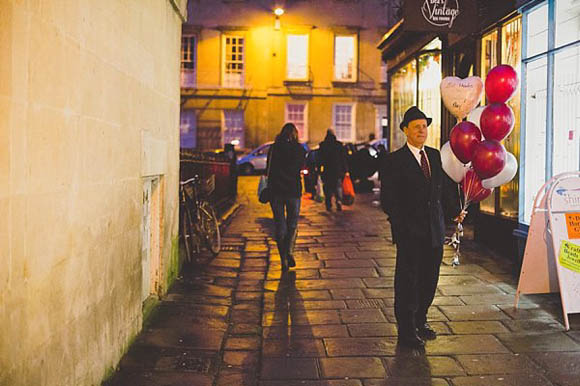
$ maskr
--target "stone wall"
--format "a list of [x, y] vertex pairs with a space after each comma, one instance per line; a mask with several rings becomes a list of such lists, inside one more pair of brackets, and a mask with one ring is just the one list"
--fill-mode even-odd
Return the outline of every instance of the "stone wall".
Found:
[[181, 25], [186, 16], [186, 0], [104, 0], [92, 1], [44, 0], [31, 1], [1, 0], [0, 6], [0, 203], [0, 385], [97, 385], [114, 367], [141, 327], [143, 315], [142, 275], [143, 225], [143, 185], [148, 178], [158, 178], [156, 232], [151, 232], [158, 255], [151, 259], [152, 297], [162, 294], [177, 271], [175, 249], [178, 229], [179, 107], [179, 61]]

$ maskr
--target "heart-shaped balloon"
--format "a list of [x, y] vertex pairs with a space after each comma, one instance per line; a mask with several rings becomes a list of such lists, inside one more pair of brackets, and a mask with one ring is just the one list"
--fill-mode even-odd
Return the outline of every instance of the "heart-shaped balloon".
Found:
[[448, 110], [460, 121], [467, 116], [467, 115], [479, 102], [481, 98], [483, 90], [483, 83], [480, 77], [473, 76], [463, 79], [456, 77], [447, 77], [442, 80], [440, 86], [441, 96], [444, 103]]
[[504, 168], [506, 161], [506, 151], [502, 144], [494, 140], [485, 140], [476, 145], [472, 160], [472, 166], [476, 173], [482, 180], [490, 178], [498, 174]]
[[480, 119], [480, 125], [481, 131], [486, 139], [501, 141], [511, 133], [515, 123], [515, 117], [511, 108], [506, 103], [492, 103], [485, 108], [482, 113]]
[[453, 151], [453, 152], [460, 161], [465, 164], [471, 161], [475, 147], [481, 140], [482, 138], [481, 132], [477, 126], [471, 122], [467, 121], [463, 121], [454, 126], [450, 133], [450, 137], [449, 142]]

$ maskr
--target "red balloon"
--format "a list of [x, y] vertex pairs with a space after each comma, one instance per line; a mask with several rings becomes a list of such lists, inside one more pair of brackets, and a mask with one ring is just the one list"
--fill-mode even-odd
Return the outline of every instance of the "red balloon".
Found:
[[485, 81], [485, 90], [488, 103], [504, 103], [512, 97], [518, 88], [518, 77], [514, 68], [508, 65], [499, 65], [490, 70]]
[[480, 122], [481, 130], [485, 138], [491, 140], [501, 141], [511, 133], [515, 123], [515, 117], [511, 108], [506, 103], [494, 103], [487, 106], [481, 114]]
[[467, 172], [461, 184], [462, 189], [464, 194], [465, 203], [466, 207], [470, 202], [478, 202], [488, 197], [492, 193], [493, 189], [487, 189], [482, 186], [482, 180], [475, 172], [471, 167]]
[[472, 165], [474, 170], [481, 179], [485, 179], [490, 178], [498, 174], [505, 166], [507, 154], [505, 148], [498, 141], [492, 140], [486, 140], [481, 142], [476, 146], [472, 160]]
[[475, 147], [482, 139], [481, 131], [479, 129], [474, 123], [467, 121], [463, 121], [454, 126], [450, 133], [450, 137], [449, 141], [452, 150], [455, 155], [461, 162], [465, 164], [471, 161]]

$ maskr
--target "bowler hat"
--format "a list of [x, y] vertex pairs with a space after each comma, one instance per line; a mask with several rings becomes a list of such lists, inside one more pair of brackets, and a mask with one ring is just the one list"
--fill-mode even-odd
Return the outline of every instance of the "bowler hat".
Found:
[[427, 126], [431, 125], [432, 119], [432, 118], [427, 117], [418, 107], [414, 106], [412, 106], [405, 112], [403, 120], [400, 124], [400, 129], [403, 130], [411, 121], [419, 119], [425, 119], [427, 122]]

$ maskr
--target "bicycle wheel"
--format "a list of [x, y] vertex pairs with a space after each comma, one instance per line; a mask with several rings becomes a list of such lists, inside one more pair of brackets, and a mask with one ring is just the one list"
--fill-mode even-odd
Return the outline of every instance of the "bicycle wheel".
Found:
[[186, 206], [181, 205], [180, 209], [181, 223], [181, 232], [185, 248], [185, 261], [189, 264], [193, 259], [195, 247], [195, 240], [193, 222], [191, 217], [191, 213]]
[[200, 205], [200, 209], [202, 228], [205, 243], [208, 249], [215, 255], [219, 254], [221, 247], [221, 239], [219, 225], [215, 212], [213, 208], [208, 202], [204, 201]]

